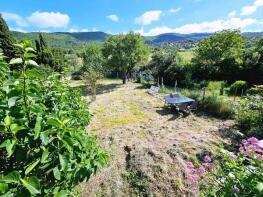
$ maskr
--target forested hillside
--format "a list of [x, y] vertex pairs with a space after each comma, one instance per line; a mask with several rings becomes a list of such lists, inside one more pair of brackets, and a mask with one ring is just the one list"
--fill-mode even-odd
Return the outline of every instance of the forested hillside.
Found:
[[[82, 46], [86, 43], [94, 42], [101, 43], [108, 37], [111, 35], [103, 32], [72, 32], [74, 33], [66, 32], [57, 32], [55, 33], [42, 33], [46, 39], [48, 44], [53, 47], [59, 47], [66, 48], [68, 47], [73, 48], [77, 48]], [[144, 36], [145, 43], [150, 45], [157, 46], [171, 46], [180, 49], [180, 48], [187, 49], [195, 47], [198, 42], [203, 39], [211, 35], [211, 33], [199, 33], [187, 34], [165, 33], [167, 34], [162, 34], [155, 36]], [[39, 33], [40, 32], [32, 32], [28, 33], [16, 32], [11, 32], [17, 40], [21, 40], [25, 38], [31, 40], [35, 40]], [[246, 38], [249, 45], [256, 42], [259, 38], [263, 36], [263, 32], [248, 32], [241, 34]]]

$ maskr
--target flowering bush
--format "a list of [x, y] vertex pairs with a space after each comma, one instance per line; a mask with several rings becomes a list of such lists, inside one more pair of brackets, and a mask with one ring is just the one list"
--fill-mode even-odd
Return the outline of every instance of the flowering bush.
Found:
[[256, 197], [258, 196], [262, 196], [263, 192], [263, 140], [259, 141], [256, 137], [252, 137], [246, 140], [242, 140], [239, 150], [237, 154], [232, 153], [222, 149], [212, 158], [208, 155], [204, 156], [201, 166], [194, 166], [192, 162], [187, 162], [186, 166], [187, 168], [187, 179], [196, 191], [196, 196], [214, 196], [223, 197], [252, 196]]

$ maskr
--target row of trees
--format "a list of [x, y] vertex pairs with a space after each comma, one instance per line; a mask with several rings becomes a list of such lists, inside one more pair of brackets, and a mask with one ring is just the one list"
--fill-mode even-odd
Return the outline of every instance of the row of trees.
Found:
[[158, 77], [163, 78], [165, 83], [172, 86], [177, 79], [179, 85], [186, 86], [191, 86], [193, 82], [205, 80], [222, 80], [231, 83], [237, 80], [244, 80], [252, 84], [259, 84], [263, 83], [263, 39], [248, 48], [245, 47], [245, 41], [239, 30], [225, 30], [221, 32], [218, 32], [207, 38], [203, 39], [193, 51], [194, 56], [191, 61], [187, 62], [182, 60], [176, 49], [172, 48], [156, 48], [152, 50], [152, 57], [150, 63], [141, 69], [146, 70], [156, 78]]

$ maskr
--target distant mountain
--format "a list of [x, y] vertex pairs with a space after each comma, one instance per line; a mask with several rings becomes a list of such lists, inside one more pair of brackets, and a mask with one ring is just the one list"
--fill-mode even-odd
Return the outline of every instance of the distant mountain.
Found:
[[69, 35], [77, 39], [78, 40], [86, 42], [101, 42], [105, 40], [108, 36], [109, 36], [111, 35], [103, 32], [99, 32], [99, 31], [97, 32], [72, 32], [74, 33], [66, 32], [57, 32], [57, 34], [65, 35]]
[[162, 34], [149, 38], [151, 39], [146, 39], [146, 43], [151, 44], [161, 43], [166, 42], [178, 42], [183, 41], [198, 40], [202, 39], [211, 35], [211, 33], [199, 33], [187, 34], [169, 33], [164, 33], [166, 34]]
[[[68, 32], [56, 32], [54, 33], [42, 33], [46, 39], [49, 45], [53, 47], [72, 48], [78, 48], [86, 44], [92, 42], [102, 43], [106, 38], [111, 35], [103, 32], [76, 32], [72, 33]], [[144, 36], [145, 43], [151, 45], [161, 45], [164, 43], [188, 43], [186, 42], [194, 43], [198, 43], [202, 39], [212, 35], [211, 33], [198, 33], [186, 34], [170, 33], [161, 34], [156, 36]], [[12, 32], [14, 36], [17, 40], [21, 40], [25, 38], [29, 39], [33, 41], [37, 38], [39, 33], [37, 32], [25, 33], [13, 31], [15, 32]], [[253, 42], [263, 37], [263, 32], [247, 32], [242, 34], [249, 40]]]

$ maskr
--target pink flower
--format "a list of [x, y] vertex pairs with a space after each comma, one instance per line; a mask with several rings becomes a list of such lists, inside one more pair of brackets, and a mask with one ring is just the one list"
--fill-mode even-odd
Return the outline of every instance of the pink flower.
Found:
[[202, 166], [197, 169], [197, 173], [200, 175], [203, 175], [205, 172], [205, 168]]
[[209, 163], [211, 162], [211, 160], [210, 156], [207, 155], [203, 158], [204, 162]]
[[254, 137], [250, 137], [252, 138], [247, 139], [248, 142], [252, 144], [258, 144], [259, 142], [260, 141], [256, 138]]
[[213, 166], [212, 163], [203, 163], [203, 165], [202, 163], [203, 167], [209, 171], [212, 171]]
[[244, 147], [241, 146], [239, 149], [240, 152], [243, 153], [244, 153], [245, 149], [244, 151]]
[[195, 183], [196, 183], [197, 179], [195, 175], [193, 174], [187, 174], [187, 178], [190, 182]]
[[259, 148], [263, 149], [263, 140], [260, 140], [257, 145], [258, 145]]
[[232, 154], [230, 157], [231, 160], [234, 161], [238, 158], [237, 157], [235, 154]]
[[194, 169], [195, 168], [192, 162], [186, 162], [186, 165], [188, 169]]

